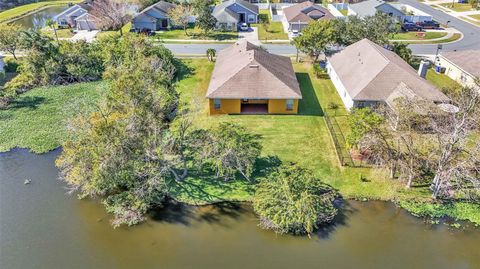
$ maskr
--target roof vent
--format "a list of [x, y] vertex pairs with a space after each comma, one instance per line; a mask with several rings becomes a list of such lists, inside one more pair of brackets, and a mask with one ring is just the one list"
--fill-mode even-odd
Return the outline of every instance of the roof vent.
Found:
[[258, 70], [259, 66], [260, 65], [258, 65], [253, 64], [248, 67], [253, 68], [257, 68]]

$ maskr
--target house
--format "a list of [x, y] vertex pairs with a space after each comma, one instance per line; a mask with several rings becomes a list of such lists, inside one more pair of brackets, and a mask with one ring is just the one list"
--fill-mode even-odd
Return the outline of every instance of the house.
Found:
[[217, 28], [231, 31], [233, 30], [237, 30], [238, 25], [242, 23], [258, 23], [259, 7], [256, 5], [243, 0], [226, 0], [214, 7], [212, 14], [217, 20]]
[[454, 80], [458, 82], [464, 86], [473, 86], [476, 84], [474, 82], [476, 78], [480, 78], [480, 50], [466, 50], [464, 51], [456, 51], [444, 52], [440, 54], [435, 64], [444, 68], [445, 68], [445, 74]]
[[421, 99], [438, 103], [450, 102], [447, 96], [446, 96], [427, 81], [418, 75], [415, 69], [393, 52], [382, 47], [374, 43], [367, 39], [364, 39], [349, 46], [328, 58], [327, 66], [327, 70], [335, 87], [347, 109], [369, 106], [374, 106], [378, 104], [387, 103], [393, 96], [404, 95], [413, 95]]
[[285, 19], [284, 21], [288, 24], [288, 31], [292, 31], [295, 30], [300, 31], [307, 26], [309, 22], [319, 20], [326, 20], [335, 18], [327, 9], [321, 6], [309, 1], [305, 1], [305, 2], [297, 4], [284, 8], [283, 11]]
[[132, 21], [132, 29], [140, 31], [146, 29], [153, 31], [169, 29], [173, 26], [168, 14], [169, 11], [177, 5], [165, 1], [161, 1], [148, 7], [143, 10], [134, 17]]
[[401, 22], [407, 21], [412, 22], [417, 22], [432, 21], [433, 17], [426, 13], [411, 6], [400, 3], [388, 3], [382, 0], [367, 0], [359, 3], [348, 5], [348, 15], [355, 15], [361, 17], [372, 16], [379, 12], [387, 14], [395, 19], [396, 21]]
[[84, 14], [88, 13], [89, 10], [91, 10], [91, 6], [88, 4], [77, 4], [68, 8], [54, 17], [53, 19], [57, 24], [60, 27], [72, 27], [72, 28], [76, 27], [76, 19]]
[[290, 58], [283, 56], [268, 53], [267, 51], [246, 41], [240, 41], [219, 52], [206, 96], [209, 100], [209, 110], [211, 115], [216, 114], [295, 114], [298, 112], [299, 101], [302, 97], [300, 89]]

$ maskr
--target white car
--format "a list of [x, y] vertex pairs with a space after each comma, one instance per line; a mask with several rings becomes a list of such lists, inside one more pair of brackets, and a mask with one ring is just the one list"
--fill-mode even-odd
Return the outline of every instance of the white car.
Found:
[[297, 30], [293, 30], [291, 31], [292, 35], [291, 33], [292, 37], [298, 37], [299, 35], [299, 31]]
[[239, 28], [240, 28], [241, 31], [248, 31], [249, 29], [249, 27], [247, 23], [241, 23]]

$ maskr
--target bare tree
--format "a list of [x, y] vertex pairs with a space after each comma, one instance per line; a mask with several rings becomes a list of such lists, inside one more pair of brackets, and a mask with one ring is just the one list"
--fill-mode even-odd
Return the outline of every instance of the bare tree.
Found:
[[96, 0], [90, 13], [95, 18], [95, 22], [98, 28], [105, 29], [120, 30], [120, 35], [123, 35], [122, 27], [130, 21], [132, 17], [129, 9], [129, 5], [127, 2], [120, 0]]
[[186, 35], [189, 36], [188, 31], [187, 33], [187, 28], [190, 21], [190, 17], [194, 14], [192, 6], [187, 4], [180, 4], [173, 8], [168, 12], [169, 16], [175, 26], [182, 26], [184, 30]]

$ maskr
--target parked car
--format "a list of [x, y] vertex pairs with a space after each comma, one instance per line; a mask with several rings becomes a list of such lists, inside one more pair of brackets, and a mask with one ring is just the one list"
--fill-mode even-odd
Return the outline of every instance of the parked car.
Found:
[[408, 22], [402, 24], [401, 29], [406, 32], [413, 31], [421, 31], [422, 29], [423, 28], [418, 25], [414, 23]]
[[422, 22], [416, 22], [418, 23], [416, 24], [424, 29], [436, 29], [440, 28], [440, 24], [438, 22], [434, 21], [426, 21]]
[[240, 30], [243, 31], [249, 31], [249, 27], [247, 23], [241, 23], [239, 27]]
[[293, 30], [291, 31], [292, 33], [292, 37], [298, 37], [299, 35], [299, 31], [297, 30]]

